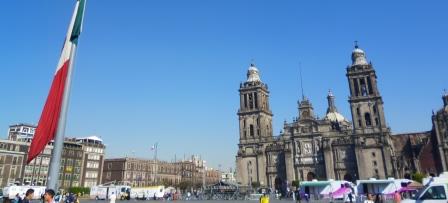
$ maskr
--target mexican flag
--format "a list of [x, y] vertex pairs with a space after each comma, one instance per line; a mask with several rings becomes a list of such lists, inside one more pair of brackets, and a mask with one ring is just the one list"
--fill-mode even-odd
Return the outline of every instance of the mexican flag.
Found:
[[29, 163], [44, 150], [46, 145], [52, 140], [53, 140], [57, 130], [61, 111], [62, 108], [64, 95], [70, 90], [66, 90], [67, 82], [67, 75], [68, 75], [73, 54], [72, 53], [77, 44], [81, 32], [83, 17], [85, 6], [85, 0], [77, 0], [74, 12], [70, 22], [66, 38], [65, 37], [64, 45], [48, 96], [37, 127], [28, 152], [27, 164]]

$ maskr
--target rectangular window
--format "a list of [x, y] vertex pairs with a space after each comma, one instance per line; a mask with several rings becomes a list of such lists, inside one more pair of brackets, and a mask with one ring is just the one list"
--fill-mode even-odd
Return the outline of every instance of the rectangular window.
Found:
[[258, 97], [257, 93], [254, 93], [254, 96], [255, 100], [254, 98], [255, 102], [255, 108], [258, 109]]
[[253, 94], [251, 94], [253, 93], [249, 94], [249, 108], [252, 109], [254, 108], [253, 101]]
[[244, 94], [244, 107], [247, 108], [247, 94]]
[[47, 155], [51, 154], [51, 149], [49, 148], [45, 148], [43, 154], [47, 154]]
[[254, 127], [251, 123], [250, 128], [250, 136], [254, 136]]
[[368, 94], [366, 84], [364, 78], [361, 78], [360, 80], [361, 92], [362, 96], [367, 96]]
[[367, 77], [367, 81], [368, 89], [369, 94], [373, 94], [373, 91], [371, 79], [370, 77]]
[[355, 96], [359, 96], [359, 88], [358, 81], [355, 77], [352, 81], [353, 81], [354, 91]]

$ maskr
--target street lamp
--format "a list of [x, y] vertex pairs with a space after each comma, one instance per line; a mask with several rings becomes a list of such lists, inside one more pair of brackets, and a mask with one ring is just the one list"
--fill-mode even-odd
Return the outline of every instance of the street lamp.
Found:
[[206, 170], [205, 166], [206, 162], [204, 159], [202, 162], [202, 188], [203, 192], [205, 190], [206, 180]]
[[251, 192], [252, 188], [251, 183], [252, 183], [252, 179], [251, 175], [250, 171], [251, 173], [250, 169], [252, 164], [250, 160], [247, 164], [248, 176], [248, 186]]

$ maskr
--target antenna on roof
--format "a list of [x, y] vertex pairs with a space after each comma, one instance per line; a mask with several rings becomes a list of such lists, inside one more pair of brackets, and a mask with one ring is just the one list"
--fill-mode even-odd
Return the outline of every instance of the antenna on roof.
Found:
[[302, 73], [302, 69], [301, 62], [299, 62], [299, 68], [300, 80], [301, 90], [302, 100], [303, 100], [305, 99], [303, 87], [303, 82]]

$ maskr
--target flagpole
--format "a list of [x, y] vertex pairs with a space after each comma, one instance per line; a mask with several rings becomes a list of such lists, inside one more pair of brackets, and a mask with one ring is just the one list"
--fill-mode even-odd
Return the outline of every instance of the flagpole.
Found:
[[154, 161], [155, 161], [154, 177], [155, 181], [154, 179], [154, 184], [157, 185], [157, 179], [158, 171], [157, 154], [158, 146], [158, 142], [156, 142], [155, 145]]
[[48, 189], [53, 189], [58, 192], [59, 187], [58, 183], [60, 166], [61, 166], [61, 159], [63, 148], [67, 113], [70, 94], [71, 80], [75, 56], [76, 48], [76, 43], [73, 43], [71, 48], [70, 59], [64, 91], [61, 109], [57, 130], [54, 138], [52, 155], [50, 161], [49, 172], [47, 186]]

